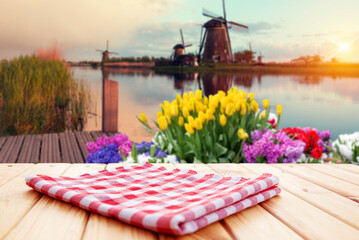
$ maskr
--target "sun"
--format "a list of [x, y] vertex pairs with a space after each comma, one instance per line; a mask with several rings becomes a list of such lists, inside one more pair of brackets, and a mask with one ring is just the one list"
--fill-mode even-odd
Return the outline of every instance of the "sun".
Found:
[[339, 49], [337, 50], [340, 52], [345, 52], [349, 51], [350, 45], [350, 43], [341, 43], [339, 44], [338, 45]]

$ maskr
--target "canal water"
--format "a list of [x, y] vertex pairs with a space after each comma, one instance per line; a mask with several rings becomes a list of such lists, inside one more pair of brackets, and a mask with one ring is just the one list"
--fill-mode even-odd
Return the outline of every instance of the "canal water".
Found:
[[359, 131], [359, 78], [310, 75], [267, 75], [232, 73], [228, 74], [208, 74], [204, 76], [197, 74], [159, 74], [147, 69], [112, 69], [104, 72], [100, 69], [74, 67], [72, 70], [76, 79], [83, 79], [91, 94], [91, 101], [85, 130], [90, 131], [96, 130], [117, 131], [127, 134], [131, 140], [138, 142], [143, 140], [150, 141], [153, 136], [144, 130], [136, 118], [143, 112], [147, 115], [151, 122], [156, 119], [156, 112], [160, 109], [159, 104], [166, 100], [171, 101], [175, 99], [176, 94], [202, 89], [205, 95], [214, 94], [219, 90], [225, 91], [234, 86], [246, 91], [255, 93], [255, 98], [261, 105], [263, 99], [268, 98], [272, 109], [278, 104], [282, 104], [283, 112], [279, 128], [290, 127], [311, 127], [320, 130], [330, 130], [334, 141], [339, 134]]

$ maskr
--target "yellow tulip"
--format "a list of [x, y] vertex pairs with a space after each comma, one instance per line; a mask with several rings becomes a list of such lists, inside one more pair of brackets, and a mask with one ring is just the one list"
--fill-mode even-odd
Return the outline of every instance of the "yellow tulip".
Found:
[[189, 97], [186, 91], [183, 95], [183, 100], [187, 100], [188, 102], [189, 99]]
[[194, 94], [191, 90], [189, 93], [189, 97], [190, 99], [194, 98]]
[[237, 133], [238, 137], [243, 140], [247, 138], [248, 138], [248, 134], [242, 129], [239, 129]]
[[157, 118], [160, 118], [158, 117], [163, 116], [163, 113], [161, 111], [157, 111]]
[[249, 92], [248, 98], [249, 96], [249, 100], [250, 102], [254, 100], [254, 94], [252, 91], [250, 94]]
[[221, 114], [220, 119], [220, 125], [225, 126], [227, 122], [227, 119], [224, 114]]
[[160, 104], [160, 108], [164, 111], [165, 107], [163, 104]]
[[172, 111], [170, 105], [169, 107], [165, 107], [164, 111], [164, 115], [170, 118], [172, 113], [170, 112]]
[[196, 118], [193, 123], [193, 126], [192, 127], [198, 130], [201, 130], [203, 127], [203, 125], [200, 119], [198, 118]]
[[184, 106], [182, 109], [182, 111], [183, 117], [187, 118], [189, 116], [189, 112], [188, 107]]
[[217, 94], [216, 94], [219, 98], [223, 98], [226, 94], [224, 91], [220, 90], [220, 92], [219, 90]]
[[166, 117], [166, 118], [168, 125], [171, 125], [171, 117], [167, 116]]
[[187, 133], [191, 135], [194, 133], [194, 129], [192, 128], [190, 124], [187, 123], [185, 124], [184, 125]]
[[195, 92], [195, 94], [196, 100], [200, 101], [202, 98], [202, 91], [199, 89], [198, 88]]
[[193, 125], [194, 119], [192, 116], [188, 116], [187, 121], [190, 125]]
[[254, 113], [256, 113], [258, 110], [259, 105], [258, 104], [254, 99], [251, 103], [251, 108]]
[[265, 118], [266, 114], [266, 113], [265, 109], [261, 114], [260, 116], [261, 118]]
[[196, 101], [195, 103], [196, 111], [197, 113], [201, 111], [202, 111], [203, 104], [199, 101]]
[[204, 97], [203, 102], [204, 105], [208, 106], [208, 103], [209, 101], [207, 97]]
[[282, 114], [282, 105], [278, 104], [277, 107], [277, 114], [280, 115]]
[[171, 109], [172, 116], [177, 117], [178, 115], [178, 105], [173, 105], [172, 104]]
[[165, 107], [169, 107], [170, 105], [169, 101], [164, 101], [164, 105]]
[[178, 120], [178, 123], [181, 128], [184, 124], [184, 119], [181, 115]]
[[247, 109], [245, 104], [241, 104], [240, 115], [244, 116], [246, 113], [246, 111]]
[[206, 119], [206, 114], [205, 116], [204, 112], [200, 111], [202, 112], [199, 112], [199, 114], [198, 118], [201, 122], [203, 124], [204, 123]]
[[177, 94], [176, 96], [176, 100], [179, 105], [180, 105], [182, 100], [181, 95]]
[[140, 116], [140, 120], [143, 122], [147, 122], [148, 120], [145, 114], [143, 113], [141, 113]]
[[227, 107], [228, 103], [228, 98], [227, 97], [223, 97], [221, 100], [221, 108], [225, 109]]
[[166, 130], [168, 126], [167, 121], [165, 116], [160, 116], [158, 119], [158, 123], [160, 128], [162, 131]]
[[264, 99], [263, 102], [263, 106], [266, 110], [269, 106], [269, 100], [268, 99]]
[[229, 103], [226, 108], [225, 110], [225, 114], [228, 116], [232, 116], [233, 115], [235, 111], [235, 107], [233, 103]]

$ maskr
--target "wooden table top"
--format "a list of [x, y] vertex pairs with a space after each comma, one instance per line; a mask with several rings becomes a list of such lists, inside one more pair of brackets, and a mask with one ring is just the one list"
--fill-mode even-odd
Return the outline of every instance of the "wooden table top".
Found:
[[[279, 164], [275, 165], [261, 164], [212, 164], [208, 165], [200, 164], [163, 164], [167, 169], [178, 168], [193, 169], [200, 173], [211, 173], [216, 172], [224, 176], [237, 176], [250, 177], [266, 172], [279, 176], [282, 191], [279, 195], [269, 200], [212, 224], [192, 234], [180, 237], [180, 239], [334, 239], [359, 239], [359, 167], [354, 165], [335, 164], [321, 164], [303, 165]], [[0, 164], [0, 239], [76, 239], [175, 239], [171, 236], [159, 234], [132, 226], [107, 217], [85, 211], [73, 205], [56, 200], [38, 193], [27, 186], [23, 176], [29, 174], [43, 174], [55, 176], [73, 176], [121, 166], [121, 164], [73, 164], [56, 163], [52, 164]]]

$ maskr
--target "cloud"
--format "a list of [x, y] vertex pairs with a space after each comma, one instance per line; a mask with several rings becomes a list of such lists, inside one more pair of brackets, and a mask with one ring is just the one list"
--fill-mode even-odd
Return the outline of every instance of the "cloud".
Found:
[[69, 0], [54, 1], [42, 0], [35, 0], [31, 1], [23, 0], [6, 1], [6, 6], [0, 7], [0, 30], [1, 34], [0, 43], [0, 58], [13, 56], [3, 56], [4, 54], [11, 55], [11, 52], [17, 53], [18, 52], [26, 53], [33, 52], [38, 48], [43, 48], [50, 45], [55, 40], [64, 45], [64, 49], [76, 51], [76, 49], [85, 46], [90, 49], [105, 47], [105, 42], [108, 38], [114, 46], [122, 46], [126, 45], [138, 28], [157, 17], [167, 13], [173, 7], [177, 5], [176, 0], [136, 0], [128, 1], [106, 0], [102, 1], [88, 0], [79, 0], [75, 1]]
[[273, 24], [268, 22], [262, 21], [259, 22], [253, 23], [249, 23], [247, 24], [249, 29], [249, 33], [256, 34], [260, 34], [267, 33], [272, 30], [279, 29], [282, 27], [278, 24]]

